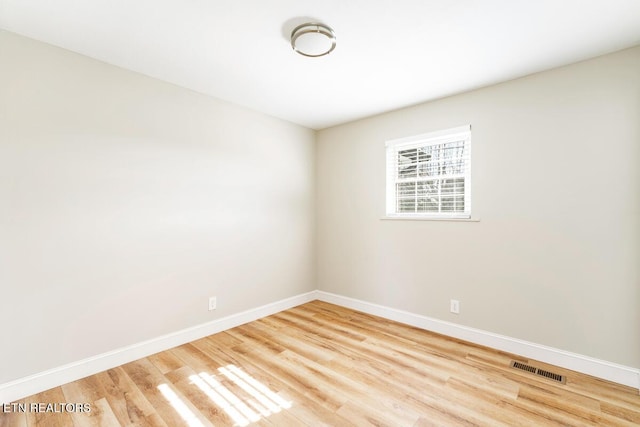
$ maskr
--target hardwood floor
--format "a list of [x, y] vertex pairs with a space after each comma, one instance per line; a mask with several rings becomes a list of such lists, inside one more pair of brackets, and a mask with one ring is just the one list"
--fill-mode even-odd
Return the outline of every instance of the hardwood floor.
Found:
[[[640, 426], [640, 397], [638, 390], [460, 341], [322, 302], [315, 301], [260, 320], [169, 350], [27, 398], [16, 404], [55, 403], [90, 403], [92, 412], [26, 412], [0, 413], [0, 426], [201, 426], [252, 425], [275, 426], [520, 426]], [[508, 364], [513, 359], [566, 376], [566, 384], [512, 368]]]

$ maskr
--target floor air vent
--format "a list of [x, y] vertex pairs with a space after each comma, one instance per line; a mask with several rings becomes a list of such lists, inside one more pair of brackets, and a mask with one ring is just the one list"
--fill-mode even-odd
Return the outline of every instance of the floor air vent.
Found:
[[548, 371], [516, 361], [511, 361], [510, 366], [516, 369], [522, 370], [540, 376], [559, 382], [564, 384], [567, 378], [559, 374]]

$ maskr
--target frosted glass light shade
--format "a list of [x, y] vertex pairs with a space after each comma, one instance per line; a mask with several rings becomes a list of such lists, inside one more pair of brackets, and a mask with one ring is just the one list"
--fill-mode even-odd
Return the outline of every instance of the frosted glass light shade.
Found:
[[332, 51], [336, 45], [336, 39], [335, 34], [331, 28], [326, 25], [318, 23], [307, 23], [299, 26], [294, 29], [291, 34], [291, 46], [299, 54], [310, 57], [317, 57], [326, 55]]

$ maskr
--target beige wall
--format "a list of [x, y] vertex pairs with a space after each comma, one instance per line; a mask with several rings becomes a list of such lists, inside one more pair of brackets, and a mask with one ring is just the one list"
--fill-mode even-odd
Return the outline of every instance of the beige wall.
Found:
[[[640, 66], [640, 47], [539, 74], [321, 131], [317, 140], [317, 277], [319, 289], [630, 366], [640, 367]], [[382, 220], [385, 204], [385, 140], [468, 124], [472, 125], [472, 213], [480, 222], [454, 222]], [[448, 312], [450, 298], [461, 300], [461, 315]]]
[[[313, 222], [314, 132], [131, 72], [6, 32], [0, 32], [0, 320], [2, 326], [1, 383], [315, 289]], [[208, 296], [218, 295], [218, 311], [207, 311]]]

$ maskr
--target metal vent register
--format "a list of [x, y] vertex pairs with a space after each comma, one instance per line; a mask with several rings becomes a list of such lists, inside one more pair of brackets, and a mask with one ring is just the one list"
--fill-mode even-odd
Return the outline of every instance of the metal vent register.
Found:
[[512, 359], [510, 366], [513, 368], [521, 370], [540, 376], [565, 384], [566, 382], [566, 377], [562, 375], [552, 372], [548, 371], [513, 360]]

